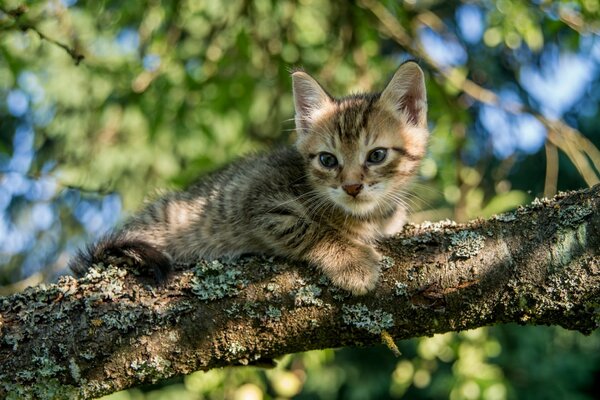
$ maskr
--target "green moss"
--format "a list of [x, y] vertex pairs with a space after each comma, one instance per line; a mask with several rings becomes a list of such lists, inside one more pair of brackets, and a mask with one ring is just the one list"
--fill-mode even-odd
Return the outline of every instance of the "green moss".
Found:
[[457, 258], [469, 258], [477, 255], [481, 249], [483, 249], [485, 241], [483, 236], [475, 232], [464, 230], [454, 234], [450, 237], [451, 245], [449, 249]]
[[328, 278], [326, 276], [322, 275], [319, 278], [317, 283], [320, 285], [325, 286], [330, 286], [330, 282]]
[[501, 222], [511, 222], [517, 220], [517, 216], [516, 213], [512, 212], [507, 212], [509, 213], [505, 213], [498, 215], [494, 216], [493, 219], [494, 219]]
[[92, 360], [96, 357], [96, 353], [90, 350], [89, 350], [79, 353], [79, 357], [80, 357], [86, 360]]
[[270, 318], [274, 320], [279, 321], [282, 315], [281, 310], [271, 305], [269, 305], [266, 312], [266, 315]]
[[407, 294], [407, 285], [402, 282], [396, 281], [395, 282], [395, 295], [398, 296], [406, 296]]
[[21, 370], [23, 371], [18, 371], [16, 374], [17, 377], [22, 380], [33, 380], [35, 376], [35, 375], [32, 371], [28, 370]]
[[111, 313], [107, 313], [103, 314], [100, 318], [106, 326], [113, 329], [117, 329], [122, 332], [126, 332], [135, 327], [143, 314], [142, 310], [138, 308], [131, 308], [121, 307], [121, 308]]
[[87, 271], [86, 275], [79, 279], [79, 284], [95, 284], [101, 281], [109, 282], [122, 279], [128, 274], [128, 270], [124, 268], [119, 268], [111, 265], [105, 266], [101, 263], [99, 264], [95, 264]]
[[61, 384], [56, 377], [57, 374], [65, 370], [65, 368], [59, 365], [42, 349], [40, 351], [41, 355], [34, 356], [30, 364], [31, 370], [22, 370], [17, 373], [18, 379], [23, 381], [23, 383], [8, 382], [5, 375], [0, 377], [0, 386], [7, 394], [6, 399], [38, 399], [42, 398], [55, 399], [70, 399], [82, 397], [78, 389], [71, 385]]
[[46, 377], [52, 377], [58, 373], [64, 370], [65, 368], [61, 366], [56, 364], [52, 359], [47, 356], [33, 356], [33, 365], [37, 366], [36, 372], [37, 376]]
[[393, 316], [391, 314], [379, 309], [375, 310], [369, 310], [369, 308], [363, 304], [359, 304], [353, 305], [345, 305], [342, 307], [343, 315], [343, 320], [346, 325], [353, 326], [360, 329], [364, 329], [373, 334], [379, 334], [384, 330], [388, 329], [394, 326]]
[[383, 270], [387, 270], [391, 268], [395, 265], [395, 263], [394, 259], [388, 256], [383, 256], [381, 261], [380, 264]]
[[155, 382], [165, 377], [165, 372], [171, 367], [171, 362], [159, 356], [155, 356], [148, 360], [144, 360], [140, 362], [134, 360], [130, 365], [134, 372], [137, 378], [142, 381], [146, 381]]
[[250, 318], [259, 318], [259, 314], [257, 310], [260, 307], [254, 302], [245, 302], [243, 306], [243, 310], [246, 315]]
[[189, 311], [195, 308], [191, 301], [187, 300], [181, 300], [170, 304], [169, 303], [166, 310], [158, 315], [159, 320], [163, 323], [168, 323], [168, 321], [179, 321], [180, 317], [188, 311]]
[[78, 383], [81, 379], [81, 371], [79, 367], [74, 358], [70, 358], [69, 361], [69, 370], [73, 379]]
[[5, 400], [29, 400], [42, 399], [65, 400], [77, 399], [83, 397], [79, 389], [71, 385], [62, 385], [56, 378], [46, 379], [37, 379], [35, 382], [22, 385], [6, 381], [0, 378], [0, 384], [7, 395]]
[[[431, 232], [425, 232], [425, 233], [415, 236], [413, 236], [409, 238], [403, 239], [401, 243], [404, 245], [410, 245], [416, 243], [422, 243], [422, 244], [434, 242], [435, 241], [434, 237]], [[427, 222], [422, 225], [429, 226], [433, 226], [432, 222]]]
[[297, 307], [302, 306], [323, 306], [323, 301], [317, 297], [321, 295], [322, 291], [318, 286], [311, 284], [299, 288], [296, 292], [294, 302]]
[[279, 290], [280, 286], [279, 284], [272, 282], [271, 282], [266, 285], [266, 290], [270, 292], [274, 292]]
[[247, 350], [247, 348], [238, 342], [234, 341], [227, 344], [227, 351], [231, 354], [235, 356], [245, 353]]
[[346, 299], [351, 297], [351, 296], [350, 292], [345, 291], [338, 288], [334, 286], [331, 286], [330, 289], [333, 298], [338, 301], [342, 301]]
[[100, 291], [106, 300], [107, 299], [112, 300], [120, 297], [123, 292], [123, 279], [111, 279], [99, 285]]
[[17, 332], [17, 333], [6, 334], [4, 337], [4, 342], [9, 345], [12, 346], [13, 351], [17, 351], [19, 342], [23, 339], [23, 335], [22, 334]]
[[555, 244], [550, 249], [550, 261], [549, 265], [553, 267], [562, 267], [567, 265], [587, 246], [587, 224], [582, 224], [577, 227], [577, 230], [565, 229], [558, 232]]
[[450, 228], [457, 226], [456, 222], [448, 219], [444, 219], [446, 220], [436, 221], [437, 222], [425, 221], [419, 225], [421, 226], [420, 227], [428, 230], [432, 232], [443, 232], [445, 229]]
[[233, 303], [230, 308], [225, 309], [226, 314], [230, 317], [232, 317], [239, 316], [240, 312], [240, 305], [237, 303]]
[[224, 264], [217, 260], [208, 263], [203, 261], [197, 264], [194, 270], [194, 276], [191, 281], [190, 286], [193, 293], [202, 300], [214, 300], [229, 296], [234, 296], [238, 293], [240, 288], [244, 286], [245, 282], [240, 277], [243, 273], [234, 267], [228, 265], [226, 269]]
[[585, 218], [593, 213], [593, 209], [588, 205], [573, 205], [565, 207], [560, 209], [558, 214], [559, 218], [559, 223], [564, 226], [575, 228], [582, 223]]

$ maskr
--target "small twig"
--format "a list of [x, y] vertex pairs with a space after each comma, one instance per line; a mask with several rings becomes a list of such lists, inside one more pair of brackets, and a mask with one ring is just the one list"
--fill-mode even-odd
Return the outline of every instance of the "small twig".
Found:
[[390, 334], [390, 333], [385, 330], [382, 330], [381, 335], [382, 342], [391, 350], [394, 355], [394, 356], [398, 358], [402, 356], [402, 354], [396, 344], [393, 338]]
[[28, 9], [25, 5], [21, 5], [12, 10], [6, 10], [2, 7], [0, 7], [0, 10], [6, 14], [14, 18], [18, 18], [24, 14], [28, 11]]
[[24, 4], [19, 6], [10, 10], [0, 6], [0, 11], [5, 14], [13, 18], [17, 28], [24, 32], [29, 30], [35, 32], [41, 40], [43, 40], [55, 45], [65, 50], [74, 61], [75, 65], [79, 65], [81, 61], [86, 57], [76, 49], [69, 46], [55, 39], [48, 36], [31, 23], [20, 21], [22, 16], [29, 10]]
[[75, 65], [79, 65], [82, 60], [84, 59], [84, 55], [78, 52], [75, 48], [71, 48], [65, 44], [55, 39], [49, 37], [43, 33], [34, 26], [26, 24], [19, 25], [23, 31], [30, 30], [36, 33], [41, 39], [51, 43], [62, 48], [74, 59]]
[[87, 187], [83, 185], [73, 184], [65, 182], [55, 175], [42, 175], [27, 173], [23, 173], [11, 170], [2, 170], [0, 173], [0, 179], [9, 174], [18, 174], [25, 178], [35, 181], [38, 181], [42, 179], [51, 179], [52, 183], [56, 185], [59, 189], [66, 190], [75, 190], [81, 193], [92, 195], [104, 196], [117, 193], [111, 182], [92, 187]]
[[544, 187], [544, 197], [549, 198], [555, 195], [557, 190], [558, 172], [558, 161], [559, 163], [557, 147], [548, 141], [545, 145], [546, 163], [546, 173]]

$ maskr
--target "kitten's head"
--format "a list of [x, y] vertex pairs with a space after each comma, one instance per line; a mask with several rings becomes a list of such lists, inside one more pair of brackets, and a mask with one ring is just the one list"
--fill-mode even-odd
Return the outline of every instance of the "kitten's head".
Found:
[[427, 107], [426, 93], [423, 72], [415, 62], [409, 62], [402, 65], [382, 93], [353, 95], [339, 99], [332, 98], [314, 79], [304, 72], [293, 72], [294, 101], [296, 113], [297, 149], [309, 159], [308, 175], [316, 190], [326, 196], [348, 213], [357, 216], [367, 216], [388, 212], [401, 202], [401, 196], [409, 181], [416, 173], [419, 162], [425, 154], [428, 134], [426, 117]]

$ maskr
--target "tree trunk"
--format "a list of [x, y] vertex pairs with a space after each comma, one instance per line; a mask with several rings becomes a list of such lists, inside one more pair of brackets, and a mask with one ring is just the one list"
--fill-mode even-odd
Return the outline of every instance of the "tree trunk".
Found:
[[501, 323], [558, 325], [587, 334], [596, 328], [600, 317], [600, 185], [590, 189], [560, 195], [487, 220], [476, 220], [464, 225], [447, 222], [408, 226], [402, 234], [379, 245], [386, 257], [380, 282], [372, 294], [355, 298], [331, 286], [314, 268], [280, 259], [246, 258], [234, 263], [202, 262], [189, 271], [177, 271], [163, 287], [155, 288], [147, 279], [118, 268], [97, 269], [79, 280], [64, 276], [57, 284], [36, 287], [0, 300], [0, 398], [93, 398], [143, 383], [155, 382], [176, 375], [223, 366], [260, 363], [287, 353], [342, 346], [362, 346], [380, 343], [382, 330], [398, 340]]

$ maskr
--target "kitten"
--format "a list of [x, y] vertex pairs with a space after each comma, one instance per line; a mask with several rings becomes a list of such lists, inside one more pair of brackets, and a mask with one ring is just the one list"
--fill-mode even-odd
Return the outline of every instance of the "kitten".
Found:
[[426, 120], [427, 104], [423, 72], [415, 62], [407, 62], [400, 67], [382, 93], [353, 95], [339, 99], [331, 97], [312, 77], [301, 71], [292, 73], [297, 139], [295, 146], [240, 160], [205, 177], [185, 191], [170, 193], [150, 204], [132, 218], [119, 230], [79, 253], [69, 266], [79, 276], [95, 262], [116, 263], [125, 261], [138, 267], [151, 269], [162, 279], [174, 263], [194, 263], [201, 258], [236, 257], [250, 252], [277, 255], [314, 264], [337, 286], [358, 295], [371, 291], [378, 281], [380, 255], [373, 246], [377, 240], [400, 230], [405, 221], [404, 194], [426, 150], [428, 133]]

